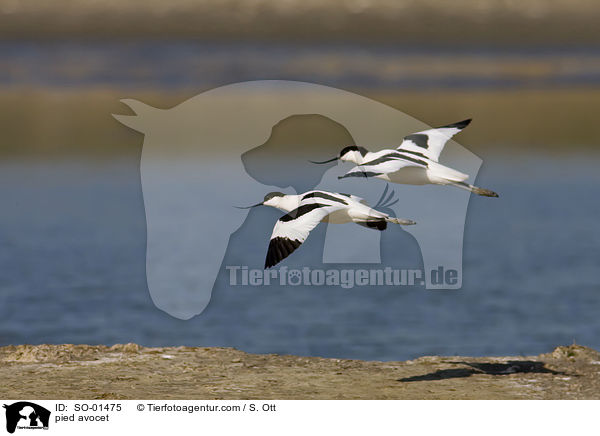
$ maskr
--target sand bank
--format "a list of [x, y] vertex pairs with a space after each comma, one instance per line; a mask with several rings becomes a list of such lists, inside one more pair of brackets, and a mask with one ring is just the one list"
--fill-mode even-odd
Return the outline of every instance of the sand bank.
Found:
[[0, 396], [8, 398], [63, 399], [600, 399], [600, 352], [577, 345], [556, 348], [553, 352], [536, 356], [502, 357], [451, 357], [429, 356], [402, 362], [382, 362], [295, 356], [249, 354], [232, 348], [203, 348], [181, 347], [145, 348], [135, 344], [108, 346], [80, 345], [21, 345], [0, 348]]
[[[581, 127], [595, 125], [596, 114], [600, 112], [600, 90], [594, 88], [584, 89], [558, 89], [549, 91], [533, 90], [499, 90], [463, 92], [459, 91], [393, 92], [352, 90], [392, 106], [431, 125], [440, 125], [456, 120], [474, 116], [474, 123], [460, 135], [459, 143], [484, 158], [488, 152], [517, 152], [541, 150], [545, 152], [592, 148], [597, 147], [597, 129]], [[135, 98], [158, 108], [169, 108], [197, 94], [202, 90], [194, 90], [173, 92], [131, 91], [107, 89], [75, 90], [21, 89], [0, 89], [0, 106], [12, 108], [4, 116], [3, 142], [0, 146], [0, 156], [58, 157], [65, 156], [105, 156], [126, 155], [138, 159], [143, 141], [142, 136], [118, 123], [110, 114], [115, 113], [127, 114], [130, 110], [118, 101], [123, 98]]]

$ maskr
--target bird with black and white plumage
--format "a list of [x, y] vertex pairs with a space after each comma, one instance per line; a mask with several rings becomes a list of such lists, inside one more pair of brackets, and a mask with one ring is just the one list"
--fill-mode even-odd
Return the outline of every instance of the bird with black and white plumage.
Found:
[[[339, 224], [353, 222], [362, 226], [381, 231], [387, 229], [387, 223], [406, 225], [416, 224], [412, 220], [396, 218], [370, 207], [365, 200], [354, 195], [317, 190], [313, 190], [297, 195], [284, 194], [280, 192], [272, 192], [267, 194], [262, 202], [251, 206], [241, 208], [245, 209], [264, 205], [283, 210], [286, 214], [279, 218], [275, 225], [270, 239], [265, 262], [265, 268], [273, 267], [287, 257], [305, 241], [311, 231], [321, 222]], [[386, 196], [388, 186], [375, 207], [388, 207], [394, 204], [399, 200], [391, 201], [393, 192]]]
[[320, 162], [312, 162], [322, 164], [338, 160], [352, 162], [358, 165], [339, 178], [358, 177], [375, 177], [392, 183], [416, 185], [434, 184], [455, 186], [482, 196], [498, 197], [498, 194], [490, 190], [478, 187], [467, 183], [468, 175], [439, 163], [439, 157], [447, 141], [470, 124], [471, 118], [462, 121], [447, 125], [414, 133], [404, 137], [400, 146], [396, 149], [386, 149], [376, 152], [370, 152], [366, 148], [354, 145], [343, 148], [335, 158]]

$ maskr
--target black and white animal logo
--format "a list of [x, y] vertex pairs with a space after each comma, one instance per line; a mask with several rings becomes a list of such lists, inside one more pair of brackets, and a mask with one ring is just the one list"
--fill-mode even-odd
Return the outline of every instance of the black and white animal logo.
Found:
[[14, 433], [17, 428], [22, 429], [47, 429], [49, 425], [49, 421], [51, 412], [45, 408], [32, 402], [22, 401], [8, 405], [4, 405], [6, 417], [6, 429], [8, 433]]

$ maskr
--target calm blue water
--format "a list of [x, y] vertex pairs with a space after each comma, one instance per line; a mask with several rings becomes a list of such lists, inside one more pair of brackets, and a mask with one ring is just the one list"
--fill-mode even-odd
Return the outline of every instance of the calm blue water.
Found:
[[184, 88], [205, 89], [246, 80], [280, 79], [305, 81], [340, 87], [419, 89], [428, 88], [477, 89], [517, 87], [544, 88], [555, 86], [587, 86], [600, 84], [600, 48], [596, 46], [568, 47], [456, 47], [452, 49], [421, 46], [329, 44], [291, 44], [239, 42], [149, 40], [85, 41], [50, 40], [46, 41], [0, 41], [0, 85], [7, 86], [19, 85], [79, 88], [84, 87], [124, 87], [128, 89], [163, 89]]
[[[136, 159], [103, 164], [77, 162], [31, 163], [3, 162], [0, 166], [0, 194], [3, 204], [0, 220], [0, 344], [41, 343], [75, 343], [106, 344], [135, 342], [148, 346], [170, 345], [231, 346], [250, 352], [387, 360], [409, 359], [426, 354], [493, 355], [536, 354], [573, 341], [600, 349], [600, 239], [599, 216], [600, 156], [530, 158], [523, 156], [488, 156], [479, 175], [478, 184], [502, 193], [499, 199], [471, 197], [465, 233], [464, 286], [460, 291], [427, 291], [419, 289], [356, 288], [352, 290], [329, 288], [229, 287], [223, 284], [227, 275], [222, 276], [207, 311], [187, 322], [173, 318], [153, 306], [145, 281], [145, 217]], [[232, 239], [228, 260], [254, 256], [246, 225]], [[265, 221], [276, 218], [264, 211], [248, 220]], [[324, 233], [317, 231], [303, 247], [309, 253], [311, 239], [317, 244]]]

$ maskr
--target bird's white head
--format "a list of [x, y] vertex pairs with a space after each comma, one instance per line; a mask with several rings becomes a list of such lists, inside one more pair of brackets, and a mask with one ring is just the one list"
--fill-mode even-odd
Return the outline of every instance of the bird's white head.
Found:
[[298, 207], [300, 195], [287, 195], [280, 192], [271, 192], [266, 194], [263, 201], [257, 204], [249, 206], [244, 207], [240, 207], [236, 206], [234, 207], [241, 209], [248, 209], [263, 205], [273, 207], [288, 212]]
[[338, 160], [352, 162], [356, 164], [361, 164], [363, 161], [365, 156], [369, 151], [363, 147], [352, 145], [343, 148], [337, 156], [331, 159], [323, 161], [311, 161], [312, 163], [319, 164], [324, 164], [336, 161]]
[[262, 203], [264, 205], [279, 208], [284, 201], [285, 201], [286, 195], [280, 192], [271, 192], [267, 194], [266, 194]]
[[348, 146], [342, 149], [340, 152], [338, 159], [342, 161], [352, 162], [356, 164], [362, 164], [364, 156], [368, 153], [368, 150], [361, 146], [351, 145], [353, 146]]

